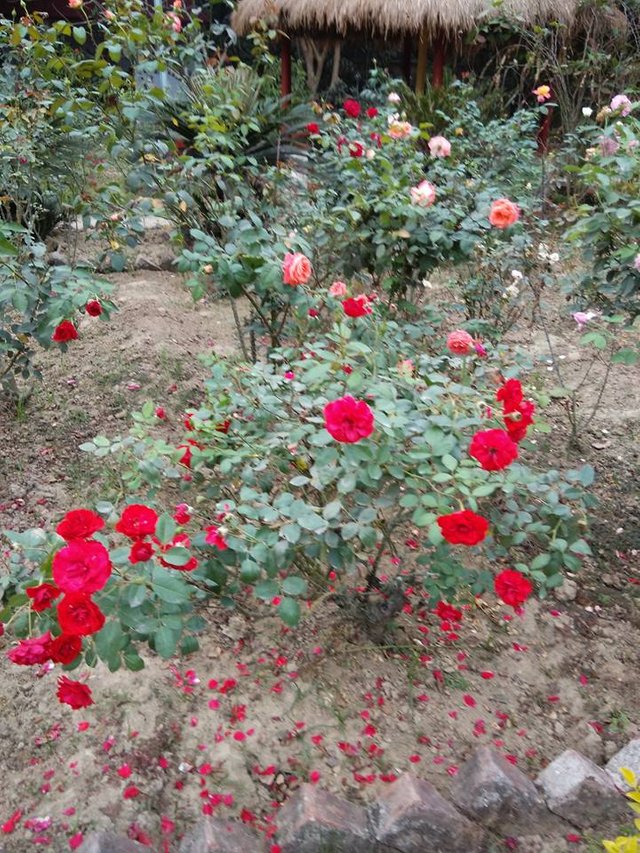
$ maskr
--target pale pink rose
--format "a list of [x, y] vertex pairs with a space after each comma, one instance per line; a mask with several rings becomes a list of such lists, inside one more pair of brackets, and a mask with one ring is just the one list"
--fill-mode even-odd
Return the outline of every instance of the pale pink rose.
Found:
[[401, 102], [401, 96], [396, 92], [390, 92], [388, 95], [387, 99], [389, 103], [393, 104], [397, 104]]
[[628, 116], [632, 110], [632, 102], [625, 94], [620, 94], [613, 97], [609, 108], [613, 111], [620, 110], [623, 117]]
[[433, 204], [436, 198], [436, 189], [429, 181], [425, 180], [419, 184], [411, 188], [410, 192], [412, 204], [426, 208]]
[[599, 142], [601, 154], [606, 157], [615, 155], [620, 146], [618, 142], [614, 137], [608, 136], [600, 136]]
[[451, 144], [444, 136], [433, 136], [428, 143], [429, 151], [433, 157], [444, 158], [450, 156], [451, 150]]
[[405, 359], [398, 362], [397, 369], [399, 374], [405, 378], [409, 378], [413, 375], [415, 367], [414, 363], [412, 359]]
[[597, 316], [596, 313], [590, 311], [588, 312], [583, 312], [579, 311], [573, 313], [572, 316], [578, 325], [578, 331], [581, 332], [586, 324]]
[[107, 8], [104, 12], [105, 18], [110, 21], [116, 20], [116, 16], [114, 12], [108, 9]]
[[181, 20], [178, 15], [173, 12], [167, 12], [167, 18], [171, 23], [171, 28], [175, 33], [180, 33], [182, 29], [182, 24]]
[[303, 253], [286, 253], [283, 263], [283, 282], [288, 285], [295, 286], [308, 282], [312, 273], [312, 267], [308, 258]]
[[413, 132], [413, 127], [409, 122], [394, 120], [389, 125], [388, 132], [391, 137], [395, 139], [407, 138]]
[[339, 281], [334, 281], [329, 288], [329, 295], [339, 298], [346, 295], [347, 291], [347, 286], [345, 282]]
[[83, 5], [83, 0], [68, 0], [68, 7], [72, 9], [78, 9], [82, 7]]
[[637, 254], [634, 260], [634, 264], [633, 264], [636, 271], [640, 272], [640, 254]]
[[457, 330], [451, 333], [450, 333], [447, 339], [447, 347], [452, 354], [459, 355], [465, 355], [469, 354], [475, 350], [474, 341], [473, 337], [466, 330]]

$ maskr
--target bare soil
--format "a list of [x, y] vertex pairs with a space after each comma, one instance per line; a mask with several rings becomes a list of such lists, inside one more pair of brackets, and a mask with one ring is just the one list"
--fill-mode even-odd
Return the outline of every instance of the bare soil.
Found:
[[[491, 603], [467, 603], [457, 639], [446, 637], [416, 591], [385, 648], [376, 646], [333, 604], [318, 604], [295, 632], [284, 628], [268, 609], [247, 601], [231, 613], [213, 602], [204, 613], [209, 625], [198, 653], [169, 665], [149, 653], [145, 670], [136, 674], [95, 669], [88, 678], [97, 704], [75, 713], [55, 701], [56, 673], [15, 667], [0, 654], [0, 764], [3, 774], [0, 825], [19, 809], [23, 815], [14, 832], [0, 835], [0, 850], [13, 853], [31, 850], [34, 844], [63, 852], [76, 834], [107, 827], [147, 842], [153, 851], [177, 850], [179, 837], [204, 810], [242, 818], [268, 834], [276, 827], [279, 804], [300, 781], [310, 780], [357, 800], [369, 800], [407, 769], [427, 778], [443, 790], [475, 747], [491, 742], [531, 776], [563, 750], [573, 746], [601, 764], [639, 731], [640, 680], [636, 677], [640, 644], [640, 529], [637, 495], [638, 459], [638, 372], [613, 373], [600, 406], [577, 451], [568, 451], [560, 406], [553, 403], [547, 412], [551, 433], [537, 435], [541, 457], [570, 468], [586, 460], [596, 467], [599, 504], [591, 535], [595, 556], [585, 562], [575, 601], [532, 601], [521, 617]], [[129, 413], [148, 398], [165, 407], [173, 420], [198, 400], [204, 371], [196, 357], [206, 349], [232, 356], [236, 348], [231, 309], [224, 302], [194, 306], [176, 274], [142, 272], [117, 276], [117, 311], [108, 323], [84, 319], [80, 338], [65, 355], [53, 351], [42, 358], [43, 379], [23, 413], [0, 407], [0, 529], [22, 529], [51, 523], [73, 505], [89, 505], [118, 481], [117, 472], [78, 451], [78, 445], [98, 434], [126, 433]], [[599, 827], [591, 833], [540, 839], [534, 826], [518, 850], [599, 850], [598, 839], [620, 827]], [[531, 380], [544, 387], [550, 383], [540, 333], [526, 329], [511, 340], [537, 360]], [[574, 377], [583, 363], [569, 322], [554, 328], [559, 350]], [[507, 849], [498, 837], [493, 850]]]

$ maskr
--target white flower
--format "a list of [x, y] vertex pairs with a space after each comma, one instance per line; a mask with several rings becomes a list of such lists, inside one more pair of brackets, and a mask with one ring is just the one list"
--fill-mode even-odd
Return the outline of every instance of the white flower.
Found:
[[557, 263], [560, 259], [560, 258], [559, 254], [554, 252], [554, 253], [549, 254], [548, 258], [549, 262], [549, 263], [553, 264]]
[[401, 96], [396, 92], [390, 92], [388, 95], [388, 102], [394, 104], [396, 104], [401, 102]]
[[517, 281], [519, 281], [523, 279], [523, 273], [518, 270], [512, 270], [511, 272], [511, 276]]
[[582, 115], [586, 118], [590, 118], [593, 113], [593, 109], [589, 107], [583, 107], [582, 110]]
[[520, 291], [517, 285], [513, 283], [506, 288], [503, 295], [504, 298], [514, 298], [519, 295]]
[[424, 278], [421, 283], [424, 288], [428, 289], [432, 289], [433, 287], [431, 281], [426, 278]]
[[366, 154], [366, 156], [365, 154], [367, 160], [370, 160], [374, 159], [376, 155], [374, 149], [367, 149]]

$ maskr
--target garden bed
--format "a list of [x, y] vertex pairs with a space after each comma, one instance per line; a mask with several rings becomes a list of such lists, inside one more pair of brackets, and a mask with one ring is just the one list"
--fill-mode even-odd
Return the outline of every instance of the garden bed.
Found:
[[[287, 629], [264, 607], [246, 599], [234, 613], [212, 604], [203, 612], [208, 624], [198, 653], [170, 664], [148, 655], [145, 670], [134, 675], [97, 668], [88, 679], [97, 704], [77, 713], [51, 702], [56, 673], [18, 668], [0, 657], [0, 760], [5, 780], [0, 823], [20, 809], [28, 822], [1, 839], [8, 853], [30, 850], [36, 841], [62, 851], [76, 834], [105, 826], [149, 840], [153, 850], [176, 849], [174, 841], [205, 808], [267, 828], [277, 821], [277, 805], [299, 781], [310, 780], [355, 799], [367, 799], [408, 768], [443, 788], [475, 746], [491, 742], [527, 773], [534, 774], [565, 747], [574, 747], [601, 763], [639, 730], [640, 684], [632, 677], [640, 644], [640, 529], [636, 502], [638, 417], [628, 391], [638, 382], [637, 369], [629, 368], [613, 376], [580, 450], [567, 453], [565, 425], [557, 403], [546, 409], [552, 432], [535, 436], [542, 453], [556, 464], [566, 458], [568, 468], [588, 461], [596, 470], [595, 492], [601, 501], [592, 529], [593, 558], [586, 558], [583, 573], [551, 600], [529, 602], [521, 617], [489, 598], [479, 605], [468, 599], [461, 622], [444, 633], [417, 595], [409, 596], [395, 633], [379, 648], [330, 600], [314, 605], [298, 629]], [[110, 465], [78, 452], [78, 445], [98, 434], [126, 433], [129, 412], [147, 398], [164, 407], [177, 426], [185, 409], [200, 403], [197, 354], [212, 348], [221, 355], [234, 353], [233, 319], [228, 303], [193, 304], [175, 274], [143, 272], [115, 277], [119, 310], [108, 323], [92, 326], [88, 317], [80, 325], [80, 338], [67, 353], [52, 352], [40, 358], [45, 380], [35, 388], [26, 413], [0, 409], [0, 528], [19, 530], [53, 523], [72, 505], [88, 505], [119, 482]], [[553, 331], [571, 368], [581, 365], [571, 321], [556, 321]], [[544, 354], [539, 330], [523, 330], [510, 344], [539, 358]], [[548, 838], [549, 850], [583, 849], [613, 828], [603, 827], [581, 841]], [[549, 374], [542, 359], [530, 380], [548, 387]]]

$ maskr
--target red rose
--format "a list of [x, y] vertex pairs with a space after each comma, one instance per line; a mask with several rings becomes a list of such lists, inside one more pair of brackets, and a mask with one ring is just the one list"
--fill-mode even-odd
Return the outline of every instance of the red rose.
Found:
[[77, 540], [71, 542], [56, 553], [53, 559], [52, 570], [53, 578], [58, 587], [66, 593], [81, 592], [88, 595], [102, 589], [107, 582], [111, 574], [112, 567], [108, 552], [102, 544], [94, 541]]
[[325, 427], [332, 437], [338, 441], [346, 443], [354, 443], [371, 435], [374, 429], [374, 414], [365, 401], [356, 401], [350, 394], [327, 404], [324, 408]]
[[90, 689], [86, 684], [70, 679], [66, 676], [61, 676], [58, 681], [58, 689], [56, 694], [60, 702], [68, 705], [75, 710], [87, 707], [94, 704]]
[[362, 294], [358, 296], [349, 298], [343, 301], [342, 304], [345, 315], [354, 318], [361, 317], [372, 313], [372, 309], [370, 301], [366, 295]]
[[191, 518], [192, 508], [185, 503], [181, 503], [176, 506], [175, 511], [173, 517], [177, 524], [181, 525], [185, 525], [189, 522]]
[[519, 380], [515, 379], [508, 379], [505, 383], [496, 393], [496, 400], [503, 403], [503, 411], [506, 413], [516, 411], [523, 399], [523, 395], [522, 386]]
[[497, 429], [492, 429], [476, 433], [472, 439], [469, 450], [470, 455], [478, 461], [483, 469], [491, 471], [500, 470], [509, 466], [518, 456], [518, 447], [505, 430]]
[[370, 139], [376, 144], [378, 148], [382, 148], [382, 139], [381, 134], [380, 134], [376, 132], [372, 132], [370, 135]]
[[378, 109], [375, 107], [369, 107], [366, 112], [367, 116], [370, 118], [375, 118], [378, 114]]
[[312, 122], [306, 125], [307, 133], [317, 135], [320, 133], [320, 128], [318, 124], [314, 122]]
[[361, 107], [359, 102], [353, 99], [346, 99], [343, 104], [343, 108], [349, 117], [356, 118], [360, 115]]
[[155, 410], [154, 414], [158, 419], [163, 420], [167, 419], [167, 417], [166, 410], [162, 407], [158, 406]]
[[51, 339], [55, 342], [65, 343], [79, 338], [78, 333], [74, 324], [70, 320], [65, 320], [56, 326]]
[[528, 427], [533, 423], [533, 414], [535, 410], [534, 404], [528, 401], [522, 401], [516, 409], [511, 410], [505, 414], [504, 422], [509, 435], [513, 441], [518, 442], [526, 437]]
[[85, 310], [87, 314], [93, 317], [96, 317], [101, 315], [103, 311], [102, 305], [98, 299], [92, 299], [87, 302], [85, 306]]
[[453, 545], [460, 544], [470, 546], [476, 545], [486, 537], [489, 525], [486, 519], [469, 510], [462, 510], [438, 518], [437, 522], [446, 541]]
[[231, 424], [231, 419], [227, 419], [215, 425], [215, 431], [225, 434], [228, 434]]
[[67, 664], [73, 662], [82, 651], [82, 641], [80, 637], [76, 635], [61, 634], [59, 637], [53, 639], [49, 646], [50, 657], [52, 661], [56, 663]]
[[32, 600], [32, 607], [34, 611], [41, 612], [49, 608], [51, 604], [62, 592], [55, 585], [48, 583], [43, 583], [37, 586], [26, 588], [26, 595]]
[[7, 652], [7, 657], [14, 663], [20, 665], [31, 665], [44, 663], [50, 659], [49, 649], [51, 640], [51, 633], [48, 631], [41, 636], [19, 641], [19, 645], [11, 649]]
[[354, 141], [349, 143], [348, 148], [350, 156], [356, 158], [360, 158], [364, 155], [365, 151], [364, 145], [358, 141]]
[[533, 585], [529, 579], [516, 570], [506, 569], [499, 573], [494, 579], [494, 589], [497, 596], [505, 603], [515, 608], [523, 604], [531, 594], [533, 590]]
[[146, 562], [152, 558], [155, 552], [154, 550], [154, 546], [149, 542], [139, 540], [133, 542], [129, 555], [129, 561], [133, 564], [142, 562]]
[[103, 519], [92, 511], [85, 509], [76, 509], [68, 512], [57, 526], [56, 531], [61, 537], [67, 541], [86, 539], [90, 538], [97, 532], [103, 528], [105, 523]]
[[149, 535], [154, 535], [158, 519], [157, 513], [152, 509], [144, 505], [132, 504], [125, 508], [119, 520], [115, 526], [115, 530], [131, 539], [141, 539]]
[[216, 526], [210, 526], [205, 529], [206, 535], [205, 542], [215, 547], [220, 550], [224, 550], [228, 549], [228, 545], [224, 537]]
[[178, 464], [181, 464], [189, 469], [191, 467], [192, 457], [192, 451], [190, 445], [179, 445], [177, 449], [184, 449], [184, 452], [178, 461]]
[[58, 620], [63, 633], [72, 635], [83, 636], [93, 634], [101, 630], [105, 622], [104, 614], [89, 596], [81, 593], [68, 593], [57, 606]]

